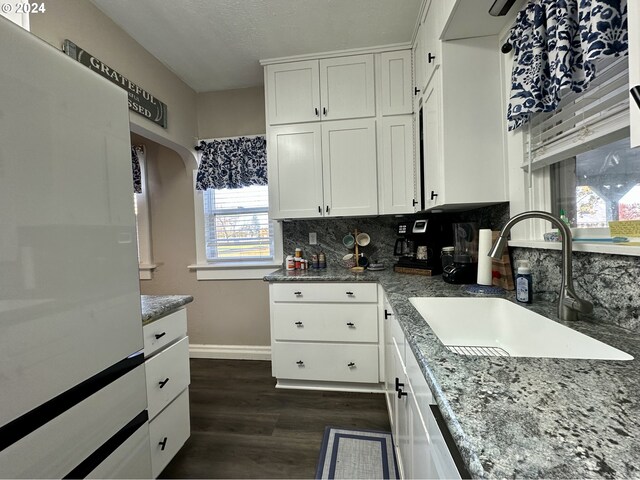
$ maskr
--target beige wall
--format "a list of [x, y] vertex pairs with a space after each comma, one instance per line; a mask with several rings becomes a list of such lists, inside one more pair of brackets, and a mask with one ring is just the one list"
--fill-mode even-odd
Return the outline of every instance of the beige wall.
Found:
[[199, 138], [204, 139], [219, 137], [229, 137], [243, 135], [262, 134], [266, 132], [264, 101], [264, 87], [255, 87], [198, 94], [198, 103], [197, 110]]
[[89, 0], [47, 0], [46, 5], [46, 12], [30, 15], [30, 31], [60, 50], [65, 39], [69, 39], [165, 103], [168, 108], [168, 128], [164, 129], [138, 114], [131, 112], [130, 119], [133, 130], [170, 147], [177, 151], [188, 165], [195, 165], [193, 146], [197, 134], [196, 93], [98, 9]]
[[197, 281], [195, 273], [188, 270], [187, 265], [196, 263], [193, 197], [193, 183], [176, 152], [132, 134], [132, 143], [144, 143], [147, 148], [147, 178], [149, 190], [154, 263], [160, 263], [152, 280], [141, 281], [142, 294], [191, 294], [195, 300], [188, 308], [188, 332], [191, 344], [230, 345], [270, 345], [267, 285], [261, 281]]

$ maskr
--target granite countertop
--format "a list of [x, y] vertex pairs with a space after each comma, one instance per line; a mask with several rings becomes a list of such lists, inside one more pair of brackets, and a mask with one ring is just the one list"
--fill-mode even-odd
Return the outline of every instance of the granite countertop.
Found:
[[184, 305], [193, 301], [193, 297], [188, 295], [141, 295], [142, 321], [144, 325], [151, 323], [154, 321], [171, 313]]
[[[556, 315], [556, 303], [535, 299], [530, 309], [631, 354], [635, 360], [618, 361], [509, 357], [467, 357], [448, 352], [408, 299], [413, 296], [471, 296], [463, 286], [445, 284], [439, 276], [432, 277], [398, 274], [390, 270], [354, 274], [345, 269], [329, 268], [325, 270], [291, 273], [281, 270], [265, 277], [265, 281], [310, 281], [379, 282], [383, 287], [470, 473], [475, 478], [521, 477], [526, 478], [616, 478], [640, 476], [640, 344], [640, 335], [626, 330], [589, 321], [561, 322]], [[513, 292], [503, 295], [513, 301]]]

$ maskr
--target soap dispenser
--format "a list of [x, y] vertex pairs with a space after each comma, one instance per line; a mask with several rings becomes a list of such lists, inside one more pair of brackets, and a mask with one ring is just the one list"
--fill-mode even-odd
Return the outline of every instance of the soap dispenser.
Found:
[[517, 262], [516, 287], [516, 301], [523, 303], [532, 304], [533, 292], [532, 278], [529, 260], [521, 260]]

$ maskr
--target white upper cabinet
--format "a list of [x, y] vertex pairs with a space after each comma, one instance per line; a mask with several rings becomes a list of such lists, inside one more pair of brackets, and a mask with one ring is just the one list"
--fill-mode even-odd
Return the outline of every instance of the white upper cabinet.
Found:
[[411, 59], [411, 51], [407, 50], [401, 51], [385, 52], [380, 55], [381, 71], [381, 108], [383, 116], [394, 115], [408, 114], [412, 113], [413, 97]]
[[[640, 90], [640, 3], [636, 1], [632, 1], [628, 3], [628, 21], [629, 43], [629, 84], [631, 88], [636, 87]], [[632, 96], [630, 99], [630, 113], [631, 147], [636, 147], [640, 146], [640, 104], [636, 102]]]
[[414, 213], [417, 204], [414, 168], [414, 150], [413, 115], [401, 115], [397, 116], [383, 117], [381, 124], [381, 151], [379, 162], [380, 214], [391, 214]]
[[323, 192], [321, 136], [321, 126], [317, 123], [270, 127], [267, 146], [268, 151], [269, 193], [270, 217], [275, 219], [290, 218], [307, 218], [323, 216], [324, 207]]
[[342, 57], [268, 65], [266, 69], [268, 120], [269, 125], [355, 118], [371, 117], [375, 116], [375, 89], [373, 59], [373, 54]]
[[329, 122], [322, 125], [322, 147], [325, 211], [325, 216], [349, 216], [370, 215], [378, 213], [377, 195], [376, 140], [375, 120], [371, 119]]
[[267, 99], [270, 124], [281, 124], [303, 122], [308, 122], [319, 120], [320, 110], [319, 68], [317, 60], [269, 65], [266, 69], [266, 79], [269, 86], [267, 90]]
[[333, 58], [320, 60], [320, 85], [322, 109], [321, 114], [323, 120], [332, 120], [368, 117], [375, 116], [375, 95], [373, 54]]
[[416, 86], [420, 92], [424, 92], [433, 74], [441, 62], [441, 52], [439, 34], [441, 27], [441, 11], [442, 5], [440, 1], [436, 0], [432, 0], [426, 4], [423, 14], [423, 18], [418, 31], [414, 48], [414, 58]]

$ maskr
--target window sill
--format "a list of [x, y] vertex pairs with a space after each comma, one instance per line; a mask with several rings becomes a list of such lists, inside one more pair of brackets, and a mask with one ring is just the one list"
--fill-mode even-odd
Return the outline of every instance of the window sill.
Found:
[[[636, 256], [640, 256], [640, 242], [618, 243], [604, 243], [596, 242], [592, 243], [584, 242], [577, 242], [573, 241], [572, 248], [573, 251], [582, 252]], [[561, 242], [550, 242], [535, 240], [512, 240], [507, 243], [511, 247], [533, 248], [555, 250], [561, 250]]]
[[269, 274], [283, 266], [279, 263], [262, 263], [258, 264], [236, 263], [227, 263], [223, 264], [196, 264], [187, 266], [191, 270], [195, 270], [197, 280], [262, 280], [264, 276]]
[[153, 264], [139, 264], [139, 279], [142, 280], [151, 280], [153, 277], [153, 270], [159, 265]]

